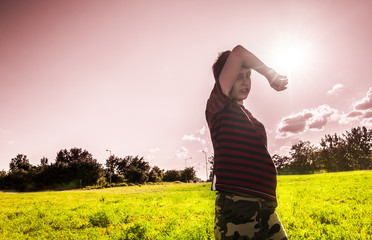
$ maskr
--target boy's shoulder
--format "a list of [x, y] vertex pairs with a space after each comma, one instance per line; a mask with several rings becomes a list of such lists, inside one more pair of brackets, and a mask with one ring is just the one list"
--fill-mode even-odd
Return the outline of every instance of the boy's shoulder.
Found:
[[216, 82], [207, 101], [206, 110], [206, 117], [208, 125], [210, 125], [211, 121], [215, 114], [216, 114], [221, 111], [228, 105], [232, 103], [232, 100], [222, 92], [221, 88], [218, 82]]

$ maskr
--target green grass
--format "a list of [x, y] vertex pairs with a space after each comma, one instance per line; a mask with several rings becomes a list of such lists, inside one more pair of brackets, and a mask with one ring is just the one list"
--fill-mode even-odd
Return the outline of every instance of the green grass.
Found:
[[357, 171], [353, 172], [348, 172], [290, 176], [279, 176], [279, 183], [278, 194], [279, 206], [277, 211], [291, 239], [371, 239], [372, 231], [372, 171]]
[[[214, 205], [215, 193], [210, 191], [210, 184], [167, 184], [163, 185], [148, 185], [96, 190], [26, 193], [0, 193], [1, 206], [0, 211], [0, 239], [158, 239], [213, 239]], [[359, 171], [296, 176], [279, 176], [279, 185], [278, 190], [279, 206], [277, 210], [290, 239], [372, 239], [372, 171]]]

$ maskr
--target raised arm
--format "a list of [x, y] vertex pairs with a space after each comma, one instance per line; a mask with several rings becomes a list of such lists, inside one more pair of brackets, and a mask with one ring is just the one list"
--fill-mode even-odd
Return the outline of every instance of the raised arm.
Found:
[[253, 69], [262, 75], [266, 77], [270, 84], [275, 90], [280, 91], [285, 89], [288, 82], [286, 77], [278, 74], [272, 69], [268, 67], [259, 59], [256, 56], [240, 45], [237, 45], [231, 52], [220, 74], [219, 79], [220, 85], [223, 92], [225, 94], [228, 96], [230, 91], [233, 86], [237, 76], [242, 67], [247, 68]]

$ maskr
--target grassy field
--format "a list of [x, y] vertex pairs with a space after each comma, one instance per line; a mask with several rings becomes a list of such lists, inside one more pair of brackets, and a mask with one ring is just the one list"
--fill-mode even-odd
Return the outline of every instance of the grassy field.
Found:
[[[163, 185], [147, 185], [97, 190], [26, 193], [0, 193], [1, 206], [0, 213], [0, 239], [158, 239], [213, 239], [214, 205], [215, 193], [210, 191], [210, 184], [167, 184]], [[296, 176], [280, 176], [278, 190], [279, 206], [277, 211], [285, 227], [290, 239], [372, 239], [372, 171], [334, 173]]]

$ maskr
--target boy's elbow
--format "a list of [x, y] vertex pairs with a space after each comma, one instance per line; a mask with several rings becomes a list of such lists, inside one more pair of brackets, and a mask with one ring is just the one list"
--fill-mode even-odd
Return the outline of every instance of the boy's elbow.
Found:
[[239, 52], [243, 51], [244, 49], [245, 48], [241, 45], [238, 45], [234, 47], [232, 51]]
[[240, 56], [244, 55], [247, 51], [243, 46], [239, 45], [237, 45], [237, 46], [233, 48], [232, 53], [235, 55]]

